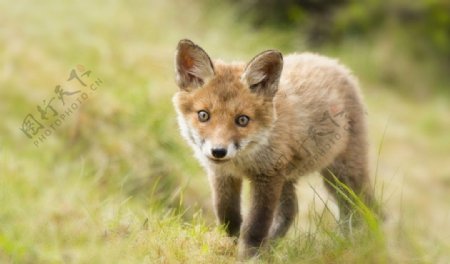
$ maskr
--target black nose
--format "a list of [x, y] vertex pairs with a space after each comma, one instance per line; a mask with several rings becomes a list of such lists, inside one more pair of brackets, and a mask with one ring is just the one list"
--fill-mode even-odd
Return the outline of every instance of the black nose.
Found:
[[212, 155], [216, 158], [222, 158], [226, 156], [227, 152], [227, 150], [223, 148], [215, 148], [213, 149], [212, 150]]

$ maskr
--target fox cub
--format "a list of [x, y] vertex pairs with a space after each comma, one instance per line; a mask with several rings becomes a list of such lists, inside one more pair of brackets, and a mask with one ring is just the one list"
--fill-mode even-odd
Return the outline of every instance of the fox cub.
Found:
[[[224, 225], [229, 236], [238, 236], [239, 258], [246, 258], [256, 255], [260, 246], [268, 240], [285, 235], [297, 214], [297, 199], [294, 185], [300, 176], [319, 170], [324, 177], [328, 190], [333, 193], [339, 205], [341, 219], [347, 218], [352, 211], [349, 202], [337, 193], [336, 179], [344, 183], [369, 203], [372, 199], [368, 173], [367, 131], [365, 121], [365, 110], [358, 84], [347, 69], [334, 60], [310, 53], [292, 54], [284, 57], [276, 50], [263, 51], [247, 63], [225, 63], [219, 60], [213, 62], [204, 50], [189, 40], [181, 40], [178, 45], [175, 58], [176, 70], [176, 82], [180, 89], [173, 97], [181, 133], [193, 149], [196, 157], [207, 172], [213, 194], [213, 202], [218, 222]], [[249, 179], [251, 201], [247, 217], [242, 218], [240, 201], [243, 178]]]

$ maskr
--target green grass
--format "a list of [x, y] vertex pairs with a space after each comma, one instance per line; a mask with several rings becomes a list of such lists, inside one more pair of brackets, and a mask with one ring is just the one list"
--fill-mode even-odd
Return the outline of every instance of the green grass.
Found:
[[[216, 227], [211, 208], [209, 185], [204, 174], [178, 133], [170, 96], [177, 90], [173, 78], [173, 57], [176, 44], [180, 38], [191, 38], [207, 50], [213, 58], [219, 57], [229, 61], [238, 59], [249, 60], [262, 49], [277, 48], [285, 52], [306, 50], [297, 32], [281, 32], [268, 29], [255, 31], [244, 21], [234, 21], [233, 8], [222, 4], [214, 7], [183, 1], [88, 1], [64, 2], [47, 0], [34, 5], [21, 1], [9, 2], [0, 0], [0, 111], [2, 119], [0, 132], [0, 263], [235, 263], [236, 244]], [[388, 64], [391, 54], [384, 39], [349, 41], [337, 46], [329, 46], [317, 51], [339, 58], [359, 76], [367, 101], [372, 154], [371, 163], [377, 173], [377, 192], [388, 216], [386, 222], [372, 221], [369, 230], [376, 230], [377, 240], [365, 228], [355, 230], [351, 240], [342, 235], [336, 225], [335, 207], [326, 194], [317, 175], [307, 177], [299, 183], [300, 211], [296, 225], [285, 239], [275, 242], [261, 259], [268, 263], [447, 263], [450, 258], [449, 228], [450, 172], [449, 99], [441, 96], [408, 97], [396, 92], [395, 85], [428, 85], [433, 76], [428, 72], [421, 74], [421, 65], [408, 63], [408, 57], [403, 53], [397, 64]], [[92, 71], [92, 75], [102, 79], [103, 84], [37, 148], [19, 129], [27, 113], [38, 115], [36, 107], [52, 97], [56, 85], [65, 84], [70, 71], [80, 64]], [[392, 71], [398, 81], [393, 83], [383, 81], [386, 72]], [[414, 74], [403, 74], [411, 68]]]

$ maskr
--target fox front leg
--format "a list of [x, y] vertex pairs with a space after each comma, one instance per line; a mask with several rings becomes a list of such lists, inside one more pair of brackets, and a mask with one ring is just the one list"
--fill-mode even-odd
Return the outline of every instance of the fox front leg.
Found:
[[237, 178], [227, 175], [217, 175], [213, 174], [215, 175], [210, 175], [210, 181], [212, 186], [213, 192], [213, 200], [216, 217], [219, 223], [224, 226], [226, 231], [229, 236], [238, 236], [242, 220], [240, 209], [240, 195], [242, 187], [242, 179]]
[[256, 255], [259, 249], [267, 239], [269, 230], [273, 220], [275, 210], [279, 201], [282, 188], [282, 182], [274, 180], [274, 177], [263, 175], [250, 182], [251, 206], [248, 214], [241, 228], [241, 234], [239, 240], [238, 254], [240, 259], [247, 259]]
[[269, 232], [269, 239], [274, 239], [282, 237], [286, 234], [293, 222], [298, 211], [298, 205], [295, 187], [295, 182], [291, 181], [286, 181], [283, 185], [279, 203], [275, 213], [274, 222], [273, 222]]

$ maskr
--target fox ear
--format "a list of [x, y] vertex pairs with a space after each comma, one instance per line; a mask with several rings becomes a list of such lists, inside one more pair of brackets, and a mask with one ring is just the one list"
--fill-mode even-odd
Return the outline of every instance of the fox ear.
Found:
[[195, 44], [190, 40], [184, 39], [178, 43], [176, 55], [175, 59], [176, 69], [176, 80], [177, 84], [180, 88], [184, 90], [188, 90], [191, 88], [196, 88], [201, 86], [209, 79], [214, 75], [214, 68], [212, 63], [207, 53], [200, 47]]
[[269, 50], [259, 54], [252, 59], [247, 65], [242, 76], [242, 78], [248, 85], [251, 90], [259, 94], [269, 97], [273, 97], [278, 89], [278, 84], [280, 76], [282, 71], [283, 65], [283, 58], [281, 53], [275, 50]]

